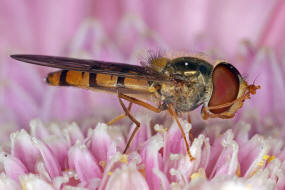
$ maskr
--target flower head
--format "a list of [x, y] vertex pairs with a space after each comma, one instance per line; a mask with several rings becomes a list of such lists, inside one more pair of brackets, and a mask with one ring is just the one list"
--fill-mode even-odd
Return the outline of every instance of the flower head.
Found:
[[[251, 125], [243, 122], [237, 124], [236, 131], [229, 129], [229, 125], [224, 126], [224, 130], [219, 132], [210, 128], [221, 128], [221, 125], [207, 126], [192, 144], [190, 150], [196, 160], [191, 161], [185, 152], [185, 145], [178, 127], [174, 122], [168, 130], [159, 125], [155, 127], [157, 133], [148, 139], [140, 141], [140, 145], [127, 154], [121, 154], [126, 142], [126, 138], [123, 134], [121, 128], [127, 126], [109, 126], [103, 123], [98, 123], [96, 127], [88, 129], [88, 133], [82, 132], [75, 123], [69, 124], [54, 123], [46, 126], [39, 120], [33, 120], [30, 124], [31, 129], [29, 133], [24, 130], [12, 134], [9, 146], [1, 152], [0, 159], [2, 167], [1, 185], [7, 189], [17, 188], [30, 189], [36, 189], [42, 186], [52, 189], [68, 189], [72, 187], [80, 187], [84, 189], [116, 189], [120, 188], [127, 189], [168, 189], [172, 188], [183, 189], [206, 189], [211, 187], [215, 189], [228, 188], [232, 186], [237, 186], [241, 188], [250, 187], [254, 189], [280, 189], [284, 188], [284, 160], [285, 150], [281, 139], [267, 138], [260, 135], [248, 136]], [[138, 135], [140, 138], [149, 126], [145, 126]], [[182, 121], [186, 126], [190, 129], [191, 125]], [[45, 135], [41, 132], [45, 127]]]

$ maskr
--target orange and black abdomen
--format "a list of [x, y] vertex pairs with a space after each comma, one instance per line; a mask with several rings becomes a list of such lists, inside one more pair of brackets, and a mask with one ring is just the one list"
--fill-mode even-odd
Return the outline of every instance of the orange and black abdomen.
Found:
[[74, 86], [84, 88], [106, 89], [113, 90], [111, 89], [123, 88], [136, 91], [142, 91], [149, 92], [149, 84], [147, 80], [141, 79], [136, 79], [127, 77], [111, 75], [110, 74], [94, 73], [84, 72], [80, 71], [64, 70], [60, 70], [62, 71], [53, 72], [48, 74], [47, 81], [48, 84], [56, 86]]

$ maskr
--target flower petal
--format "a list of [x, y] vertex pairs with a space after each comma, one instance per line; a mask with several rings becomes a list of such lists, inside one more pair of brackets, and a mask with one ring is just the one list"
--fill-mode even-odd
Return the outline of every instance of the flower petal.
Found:
[[25, 175], [20, 177], [20, 181], [22, 188], [22, 189], [29, 190], [37, 190], [41, 189], [48, 190], [56, 190], [51, 186], [53, 185], [49, 184], [45, 181], [41, 179], [36, 175], [32, 174], [28, 174], [30, 175]]
[[43, 160], [47, 171], [52, 179], [57, 176], [61, 175], [61, 170], [60, 166], [53, 153], [44, 143], [34, 137], [33, 136], [32, 140], [35, 145], [39, 150], [41, 154]]
[[12, 156], [14, 156], [21, 160], [30, 172], [33, 172], [35, 168], [34, 169], [36, 161], [40, 155], [40, 153], [38, 149], [36, 148], [32, 142], [31, 138], [28, 133], [24, 130], [22, 130], [11, 134], [11, 150]]
[[3, 190], [21, 190], [20, 186], [13, 180], [5, 175], [6, 174], [1, 173], [3, 174], [0, 174], [0, 189]]
[[102, 175], [100, 168], [96, 160], [92, 155], [85, 145], [84, 145], [79, 142], [77, 142], [70, 150], [68, 154], [68, 161], [70, 169], [72, 169], [76, 171], [81, 182], [88, 182], [93, 178], [100, 178]]
[[130, 189], [145, 190], [149, 189], [148, 185], [145, 179], [141, 174], [136, 168], [135, 165], [131, 164], [129, 165], [122, 165], [122, 168], [118, 168], [112, 173], [110, 178], [107, 184], [106, 185], [106, 189], [109, 190], [126, 189], [126, 190]]
[[158, 134], [148, 139], [146, 143], [142, 149], [141, 154], [144, 165], [145, 163], [145, 167], [146, 179], [150, 189], [159, 189], [160, 185], [160, 178], [155, 174], [154, 169], [160, 170], [161, 168], [162, 157], [159, 151], [163, 146], [163, 139], [161, 135], [159, 134]]
[[[117, 146], [118, 146], [120, 142], [116, 143], [116, 139], [120, 139], [121, 134], [117, 133], [118, 131], [115, 130], [114, 127], [108, 126], [106, 124], [102, 123], [98, 123], [98, 124], [94, 130], [90, 130], [89, 132], [90, 140], [90, 149], [93, 154], [98, 161], [104, 161], [109, 160], [111, 156], [115, 154], [117, 150]], [[111, 136], [112, 132], [116, 133]]]
[[2, 152], [1, 154], [0, 152], [0, 161], [3, 163], [6, 175], [12, 179], [16, 181], [18, 180], [19, 176], [23, 175], [27, 173], [28, 173], [28, 171], [22, 162], [17, 158], [10, 155], [5, 154], [7, 153]]

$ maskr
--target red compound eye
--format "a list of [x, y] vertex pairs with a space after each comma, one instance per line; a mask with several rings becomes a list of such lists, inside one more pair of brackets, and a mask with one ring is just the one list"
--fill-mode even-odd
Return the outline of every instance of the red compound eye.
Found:
[[[212, 79], [213, 83], [213, 90], [211, 98], [208, 105], [209, 107], [214, 106], [216, 106], [231, 102], [235, 100], [237, 98], [239, 90], [239, 85], [240, 85], [238, 76], [240, 75], [237, 69], [231, 65], [223, 62], [224, 63], [220, 63], [214, 68], [213, 73]], [[212, 113], [219, 114], [228, 110], [231, 106], [223, 108], [210, 110]]]

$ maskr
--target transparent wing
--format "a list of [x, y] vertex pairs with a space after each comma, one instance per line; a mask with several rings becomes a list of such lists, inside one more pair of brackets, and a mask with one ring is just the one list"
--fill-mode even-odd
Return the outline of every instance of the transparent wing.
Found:
[[62, 57], [51, 56], [41, 55], [26, 55], [11, 55], [11, 57], [17, 60], [33, 64], [38, 65], [56, 68], [70, 70], [82, 71], [86, 72], [95, 73], [100, 73], [127, 77], [139, 79], [145, 79], [150, 81], [169, 82], [174, 82], [171, 79], [155, 71], [148, 67], [133, 65], [122, 63], [109, 62], [93, 60], [81, 59]]

